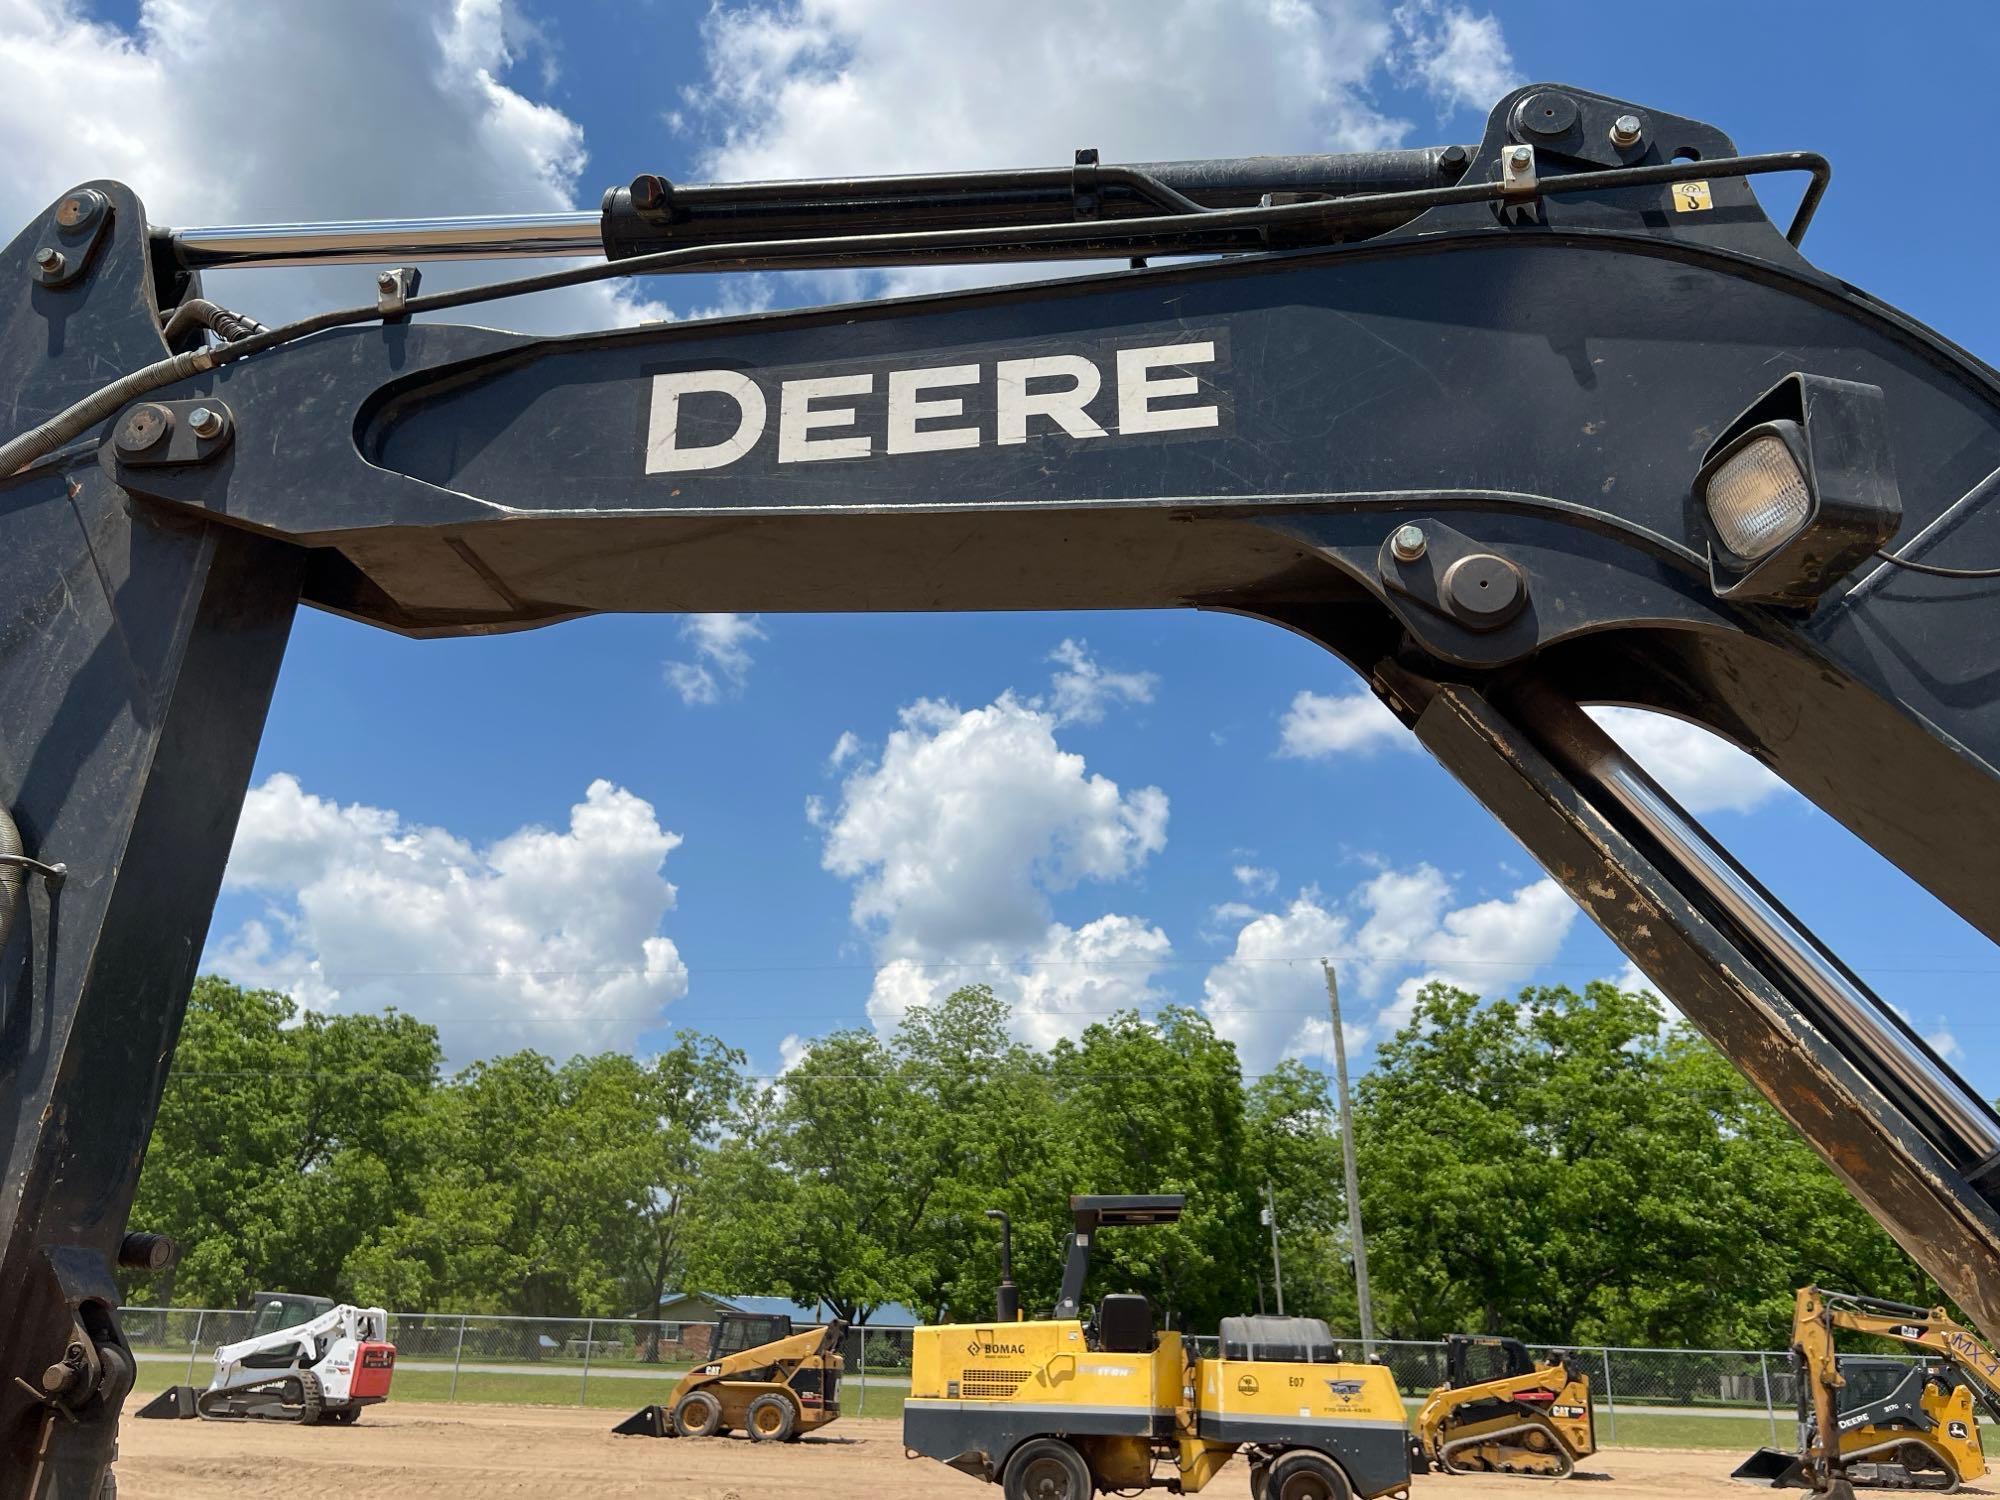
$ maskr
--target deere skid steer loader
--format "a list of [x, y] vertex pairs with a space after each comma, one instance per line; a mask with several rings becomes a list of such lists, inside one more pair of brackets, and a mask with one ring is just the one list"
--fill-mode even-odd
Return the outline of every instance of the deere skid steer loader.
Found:
[[[1751, 1080], [1979, 1328], [2000, 1331], [2000, 1115], [1597, 726], [1589, 705], [1621, 704], [1685, 718], [1744, 749], [1992, 939], [2000, 922], [2000, 373], [1812, 261], [1802, 248], [1832, 168], [1811, 149], [1746, 153], [1716, 124], [1563, 83], [1535, 83], [1500, 97], [1475, 141], [1360, 153], [1109, 164], [1087, 148], [1060, 165], [814, 181], [687, 185], [643, 172], [583, 214], [394, 221], [174, 228], [153, 223], [134, 188], [102, 177], [69, 186], [0, 251], [0, 1016], [0, 1343], [0, 1500], [99, 1494], [137, 1364], [119, 1323], [117, 1270], [152, 1253], [127, 1216], [298, 605], [419, 638], [506, 633], [605, 612], [1216, 609], [1295, 632], [1339, 658]], [[1116, 1301], [1088, 1335], [1073, 1305], [991, 1358], [933, 1336], [920, 1441], [999, 1443], [992, 1410], [1052, 1399], [1066, 1422], [1090, 1381], [1117, 1429], [1078, 1432], [1105, 1474], [1136, 1473], [1154, 1441], [1205, 1484], [1230, 1422], [1298, 1452], [1259, 1471], [1281, 1491], [1351, 1459], [1356, 1490], [1403, 1482], [1349, 1418], [1377, 1419], [1377, 1377], [1312, 1360], [1204, 1360], [1184, 1387], [1171, 1338]], [[633, 275], [1069, 261], [1056, 280], [534, 339], [432, 315]], [[270, 328], [204, 294], [207, 269], [354, 264], [361, 300]], [[565, 254], [584, 264], [423, 293], [417, 261]], [[1902, 151], [1973, 155], [1885, 85], [1876, 111]], [[1892, 181], [1866, 185], [1886, 237], [1929, 209]], [[1073, 1459], [1041, 1448], [1035, 1472], [1074, 1478]], [[1308, 1431], [1335, 1433], [1349, 1458], [1308, 1452]]]
[[[1734, 1473], [1735, 1478], [1843, 1495], [1855, 1488], [1912, 1489], [1948, 1493], [1987, 1474], [1978, 1410], [2000, 1420], [2000, 1357], [1941, 1308], [1930, 1308], [1805, 1286], [1796, 1293], [1792, 1354], [1797, 1389], [1799, 1446], [1795, 1454], [1767, 1447], [1750, 1456]], [[1866, 1334], [1905, 1345], [1925, 1356], [1916, 1361], [1836, 1352], [1836, 1330]]]

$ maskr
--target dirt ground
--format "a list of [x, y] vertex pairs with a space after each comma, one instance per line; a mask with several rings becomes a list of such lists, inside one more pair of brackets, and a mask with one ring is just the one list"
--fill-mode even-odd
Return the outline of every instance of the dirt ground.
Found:
[[[700, 1441], [611, 1437], [606, 1413], [569, 1409], [394, 1403], [367, 1412], [356, 1427], [292, 1427], [128, 1420], [121, 1424], [120, 1500], [245, 1500], [282, 1496], [289, 1500], [427, 1500], [431, 1497], [533, 1496], [537, 1500], [601, 1500], [626, 1496], [665, 1500], [975, 1500], [997, 1492], [934, 1462], [904, 1460], [896, 1421], [847, 1420], [791, 1446], [753, 1445], [741, 1437]], [[1561, 1493], [1573, 1500], [1745, 1500], [1753, 1493], [1725, 1478], [1741, 1454], [1623, 1449], [1601, 1451]], [[1416, 1487], [1421, 1500], [1551, 1500], [1547, 1482], [1498, 1476], [1478, 1479], [1429, 1476]], [[1247, 1470], [1234, 1463], [1203, 1493], [1231, 1500], [1248, 1497]], [[1613, 1477], [1585, 1482], [1583, 1470]]]

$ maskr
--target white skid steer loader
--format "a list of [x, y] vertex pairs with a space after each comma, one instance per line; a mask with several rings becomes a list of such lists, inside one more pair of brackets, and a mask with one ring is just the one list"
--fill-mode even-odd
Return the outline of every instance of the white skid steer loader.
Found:
[[295, 1326], [260, 1333], [216, 1349], [214, 1374], [206, 1391], [186, 1386], [168, 1388], [137, 1413], [144, 1418], [287, 1422], [308, 1425], [323, 1421], [352, 1425], [365, 1407], [387, 1399], [397, 1351], [388, 1340], [386, 1311], [342, 1304]]

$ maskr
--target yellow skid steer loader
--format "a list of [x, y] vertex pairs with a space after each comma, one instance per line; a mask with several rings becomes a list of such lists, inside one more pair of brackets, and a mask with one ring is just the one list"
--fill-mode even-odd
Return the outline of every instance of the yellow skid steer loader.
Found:
[[1457, 1474], [1496, 1472], [1557, 1479], [1571, 1474], [1576, 1460], [1596, 1452], [1588, 1373], [1566, 1355], [1537, 1364], [1523, 1344], [1511, 1338], [1457, 1334], [1447, 1336], [1447, 1382], [1432, 1393], [1417, 1413], [1412, 1448], [1416, 1467]]
[[756, 1442], [787, 1442], [831, 1423], [840, 1416], [838, 1399], [843, 1360], [838, 1350], [848, 1325], [840, 1320], [795, 1334], [789, 1318], [726, 1313], [715, 1329], [708, 1360], [685, 1374], [664, 1403], [645, 1406], [613, 1428], [614, 1434], [659, 1437], [712, 1437], [740, 1429]]

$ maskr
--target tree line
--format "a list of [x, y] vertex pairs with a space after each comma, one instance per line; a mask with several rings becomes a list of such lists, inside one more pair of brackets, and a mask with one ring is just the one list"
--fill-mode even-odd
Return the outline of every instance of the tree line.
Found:
[[[128, 1301], [237, 1307], [258, 1289], [318, 1293], [396, 1308], [561, 1316], [646, 1316], [669, 1290], [786, 1294], [860, 1322], [891, 1301], [936, 1317], [987, 1317], [998, 1272], [998, 1235], [984, 1210], [1010, 1213], [1023, 1306], [1047, 1311], [1059, 1286], [1071, 1192], [1185, 1192], [1189, 1207], [1178, 1225], [1108, 1232], [1098, 1245], [1094, 1287], [1145, 1291], [1174, 1326], [1202, 1334], [1225, 1315], [1276, 1307], [1270, 1242], [1259, 1216], [1268, 1183], [1276, 1211], [1285, 1309], [1357, 1327], [1340, 1157], [1326, 1079], [1294, 1061], [1246, 1080], [1231, 1046], [1193, 1009], [1117, 1015], [1044, 1052], [1010, 1039], [1005, 1003], [977, 985], [909, 1014], [892, 1037], [845, 1029], [820, 1039], [776, 1082], [752, 1078], [742, 1052], [688, 1031], [650, 1059], [609, 1053], [560, 1061], [526, 1050], [447, 1074], [435, 1029], [407, 1015], [303, 1013], [285, 996], [204, 977], [195, 988], [134, 1206], [133, 1226], [174, 1233], [185, 1251], [170, 1273], [127, 1282]], [[1422, 1338], [1453, 1330], [1511, 1333], [1535, 1342], [1778, 1347], [1789, 1325], [1791, 1288], [1808, 1280], [1927, 1303], [1937, 1292], [1773, 1110], [1694, 1032], [1665, 1022], [1657, 999], [1596, 983], [1490, 1000], [1434, 984], [1356, 1087], [1355, 1129], [1378, 1334]]]

